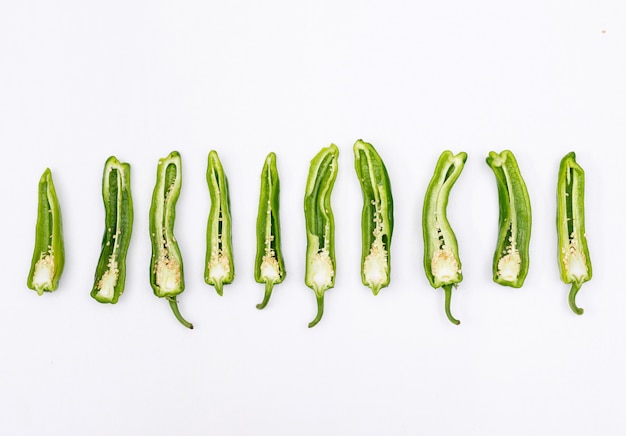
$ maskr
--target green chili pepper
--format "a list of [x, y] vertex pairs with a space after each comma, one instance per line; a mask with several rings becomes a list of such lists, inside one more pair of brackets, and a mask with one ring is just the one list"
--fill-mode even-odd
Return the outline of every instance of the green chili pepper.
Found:
[[28, 277], [27, 286], [41, 295], [45, 292], [51, 292], [57, 289], [59, 279], [63, 271], [65, 255], [62, 227], [61, 212], [50, 169], [46, 169], [39, 182], [38, 193], [38, 212], [36, 226], [35, 244], [30, 271]]
[[532, 220], [530, 200], [526, 186], [519, 169], [516, 159], [511, 151], [506, 150], [501, 153], [490, 152], [486, 160], [487, 164], [492, 168], [496, 177], [499, 201], [499, 237], [493, 260], [493, 279], [496, 283], [517, 288], [522, 286], [527, 275], [529, 266], [529, 246]]
[[460, 174], [468, 155], [462, 152], [455, 156], [449, 151], [444, 151], [439, 158], [435, 171], [427, 190], [424, 202], [423, 215], [424, 261], [425, 272], [432, 287], [437, 288], [443, 287], [445, 294], [445, 311], [448, 318], [454, 324], [461, 323], [451, 315], [450, 306], [452, 287], [462, 281], [461, 263], [459, 258], [456, 237], [447, 219], [446, 210], [450, 191]]
[[175, 214], [175, 209], [182, 185], [182, 161], [179, 153], [175, 151], [158, 162], [156, 184], [153, 193], [149, 223], [152, 246], [152, 253], [150, 269], [150, 282], [156, 297], [167, 298], [174, 314], [181, 324], [190, 329], [194, 326], [183, 318], [179, 311], [176, 296], [184, 291], [184, 278], [182, 257], [174, 234]]
[[376, 296], [381, 288], [388, 286], [390, 281], [390, 249], [393, 226], [393, 201], [389, 177], [384, 163], [372, 145], [358, 139], [354, 145], [355, 167], [362, 188], [363, 198], [362, 221], [361, 220], [362, 236], [361, 276], [363, 285], [370, 287]]
[[132, 233], [133, 219], [133, 210], [130, 180], [130, 164], [122, 163], [112, 155], [105, 163], [102, 185], [102, 193], [105, 209], [105, 231], [103, 236], [101, 253], [97, 266], [91, 296], [99, 302], [115, 304], [124, 291], [126, 271], [126, 257]]
[[206, 240], [207, 244], [205, 266], [205, 283], [214, 286], [219, 295], [223, 296], [223, 285], [232, 283], [235, 274], [232, 250], [232, 234], [228, 182], [217, 153], [212, 150], [208, 156], [208, 166], [206, 175], [211, 201], [211, 205], [208, 219]]
[[338, 172], [338, 148], [334, 143], [328, 147], [324, 148], [312, 159], [308, 176], [304, 201], [304, 206], [307, 237], [305, 284], [315, 292], [318, 310], [315, 319], [309, 324], [309, 328], [315, 326], [322, 318], [324, 306], [324, 292], [334, 286], [336, 268], [334, 246], [334, 220], [330, 202], [332, 190]]
[[583, 283], [592, 278], [592, 267], [587, 244], [585, 229], [584, 204], [584, 171], [576, 162], [574, 152], [570, 152], [561, 160], [558, 178], [557, 191], [557, 224], [559, 259], [559, 263], [562, 281], [567, 284], [572, 284], [568, 300], [571, 308], [577, 315], [582, 315], [584, 310], [576, 305], [575, 298]]
[[255, 282], [265, 284], [265, 294], [262, 302], [255, 307], [262, 310], [269, 302], [274, 284], [282, 283], [286, 274], [283, 258], [281, 253], [279, 209], [279, 178], [276, 166], [276, 156], [273, 152], [268, 154], [262, 172], [259, 204], [256, 228], [257, 236], [257, 249], [255, 263]]

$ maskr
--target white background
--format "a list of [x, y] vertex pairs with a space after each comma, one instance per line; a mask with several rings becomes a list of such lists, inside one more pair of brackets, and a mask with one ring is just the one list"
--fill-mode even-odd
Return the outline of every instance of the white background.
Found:
[[[626, 3], [619, 1], [527, 2], [477, 1], [240, 1], [225, 2], [143, 1], [4, 1], [0, 6], [0, 144], [2, 151], [0, 366], [0, 417], [3, 434], [20, 435], [349, 435], [467, 435], [588, 434], [623, 435], [626, 430], [626, 306], [624, 236], [626, 221]], [[422, 268], [421, 211], [423, 196], [440, 152], [446, 149], [468, 152], [468, 162], [450, 198], [449, 217], [458, 238], [465, 279], [451, 301], [460, 326], [450, 324], [443, 313], [443, 292], [429, 287]], [[338, 265], [336, 287], [326, 294], [326, 314], [317, 328], [306, 329], [315, 312], [315, 296], [303, 283], [305, 242], [302, 196], [310, 158], [332, 141], [340, 147], [340, 170], [333, 195]], [[375, 297], [359, 282], [361, 192], [353, 168], [352, 145], [358, 137], [374, 144], [386, 162], [392, 181], [396, 210], [391, 286]], [[181, 311], [197, 328], [190, 332], [177, 323], [166, 302], [155, 297], [149, 285], [148, 211], [158, 160], [175, 148], [183, 155], [184, 179], [175, 231], [184, 257], [187, 288], [180, 298]], [[491, 261], [497, 233], [496, 179], [484, 160], [490, 150], [513, 149], [528, 184], [534, 214], [530, 273], [522, 290], [502, 287], [491, 281]], [[101, 177], [104, 160], [112, 154], [132, 164], [135, 227], [129, 254], [126, 292], [116, 306], [98, 304], [89, 295], [103, 231]], [[595, 276], [578, 293], [584, 316], [573, 315], [567, 304], [568, 286], [560, 281], [556, 258], [555, 193], [559, 160], [573, 149], [586, 173], [587, 232]], [[252, 280], [260, 168], [268, 151], [276, 151], [281, 179], [283, 246], [288, 275], [263, 312], [256, 309], [264, 288]], [[205, 179], [208, 150], [217, 149], [230, 182], [237, 278], [221, 298], [202, 279], [209, 200]], [[52, 169], [64, 216], [66, 267], [57, 292], [39, 297], [25, 286], [34, 241], [37, 183], [46, 166]]]

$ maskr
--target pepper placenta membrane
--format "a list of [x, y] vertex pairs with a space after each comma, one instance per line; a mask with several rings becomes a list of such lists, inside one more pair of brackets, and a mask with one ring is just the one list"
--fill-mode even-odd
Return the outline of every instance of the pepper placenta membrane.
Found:
[[427, 278], [433, 288], [443, 288], [445, 292], [445, 311], [448, 318], [454, 324], [461, 323], [451, 315], [450, 304], [452, 288], [462, 281], [461, 263], [458, 253], [456, 237], [448, 221], [446, 210], [450, 191], [460, 174], [468, 155], [463, 152], [456, 155], [449, 151], [443, 151], [437, 163], [434, 174], [427, 189], [424, 202], [422, 223], [424, 243], [424, 265]]
[[286, 274], [281, 248], [280, 237], [279, 202], [279, 178], [276, 163], [276, 155], [272, 151], [266, 158], [261, 175], [261, 183], [259, 204], [256, 228], [257, 238], [257, 247], [254, 272], [256, 283], [265, 283], [265, 291], [263, 301], [255, 307], [262, 310], [269, 302], [274, 284], [280, 284], [284, 279]]
[[559, 265], [562, 281], [567, 284], [572, 284], [568, 298], [571, 309], [578, 315], [582, 315], [584, 311], [576, 305], [576, 296], [583, 283], [592, 278], [592, 267], [589, 254], [585, 230], [584, 203], [584, 170], [577, 164], [575, 153], [571, 151], [561, 160], [557, 186], [557, 224]]
[[502, 285], [518, 288], [522, 286], [527, 275], [529, 266], [529, 247], [532, 219], [530, 200], [526, 186], [513, 153], [508, 149], [499, 154], [492, 151], [487, 157], [486, 162], [494, 172], [497, 184], [499, 201], [499, 235], [493, 259], [493, 280]]
[[362, 189], [363, 199], [362, 219], [361, 223], [362, 237], [361, 276], [363, 285], [370, 287], [373, 293], [377, 295], [381, 288], [388, 286], [390, 281], [390, 248], [393, 229], [393, 201], [389, 177], [384, 163], [372, 145], [361, 140], [357, 140], [354, 146], [355, 169]]
[[223, 285], [232, 283], [235, 274], [232, 249], [232, 238], [230, 206], [228, 183], [217, 153], [213, 149], [208, 156], [208, 164], [206, 177], [211, 200], [211, 205], [208, 220], [206, 238], [205, 283], [213, 285], [219, 296], [223, 295]]
[[156, 296], [167, 299], [174, 314], [181, 324], [189, 328], [193, 328], [192, 324], [185, 320], [180, 313], [176, 297], [185, 290], [182, 257], [174, 234], [175, 214], [175, 209], [182, 185], [182, 161], [179, 153], [174, 151], [158, 162], [156, 183], [153, 193], [149, 223], [152, 246], [152, 253], [150, 269], [150, 282]]
[[308, 176], [304, 201], [304, 205], [307, 240], [305, 284], [315, 292], [317, 303], [317, 314], [314, 320], [309, 324], [309, 328], [315, 326], [323, 316], [325, 291], [334, 287], [336, 267], [334, 244], [334, 219], [331, 207], [331, 195], [338, 169], [338, 158], [339, 150], [334, 143], [328, 147], [324, 148], [312, 159]]
[[133, 220], [133, 209], [130, 180], [130, 164], [122, 163], [115, 157], [111, 155], [105, 163], [102, 185], [102, 193], [105, 210], [105, 226], [100, 257], [97, 266], [91, 296], [101, 303], [116, 303], [124, 290], [126, 271], [126, 258], [132, 232]]
[[38, 189], [38, 211], [36, 224], [35, 245], [30, 270], [27, 281], [27, 285], [30, 289], [34, 290], [41, 296], [45, 292], [51, 292], [57, 289], [59, 279], [63, 271], [65, 258], [62, 225], [61, 212], [50, 169], [46, 169], [40, 179]]

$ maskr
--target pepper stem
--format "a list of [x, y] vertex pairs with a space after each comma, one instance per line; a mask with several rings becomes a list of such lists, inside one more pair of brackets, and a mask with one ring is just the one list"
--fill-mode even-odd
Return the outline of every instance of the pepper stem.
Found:
[[315, 326], [321, 319], [323, 315], [324, 305], [324, 292], [319, 293], [315, 291], [317, 302], [317, 314], [313, 321], [311, 321], [308, 325], [309, 329]]
[[381, 289], [381, 285], [375, 285], [371, 287], [372, 293], [373, 291], [374, 296], [377, 296]]
[[174, 297], [167, 297], [168, 300], [171, 308], [177, 320], [184, 326], [190, 329], [194, 329], [193, 324], [192, 324], [183, 318], [179, 310], [176, 298]]
[[576, 296], [582, 285], [582, 281], [581, 283], [574, 281], [570, 290], [568, 299], [570, 307], [574, 313], [578, 315], [582, 315], [584, 313], [584, 309], [578, 307], [575, 300]]
[[274, 283], [271, 281], [266, 281], [265, 284], [265, 292], [263, 300], [261, 303], [256, 305], [256, 308], [260, 310], [264, 308], [265, 308], [268, 303], [271, 296], [272, 291]]
[[220, 279], [219, 281], [215, 281], [214, 286], [215, 289], [219, 296], [223, 296], [223, 283]]
[[451, 313], [450, 307], [452, 292], [452, 286], [454, 285], [449, 284], [451, 285], [444, 285], [443, 288], [445, 292], [445, 312], [447, 317], [453, 324], [458, 325], [460, 324], [460, 321], [453, 317]]

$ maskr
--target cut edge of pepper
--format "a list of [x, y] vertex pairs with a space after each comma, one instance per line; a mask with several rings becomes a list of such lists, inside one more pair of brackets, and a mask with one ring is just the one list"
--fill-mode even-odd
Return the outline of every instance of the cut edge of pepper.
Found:
[[[324, 292], [334, 286], [335, 272], [336, 268], [334, 250], [334, 220], [330, 200], [330, 194], [337, 176], [337, 167], [339, 148], [332, 142], [328, 147], [322, 148], [311, 161], [307, 179], [304, 204], [307, 238], [305, 284], [315, 292], [317, 303], [317, 313], [315, 319], [309, 323], [309, 328], [314, 327], [322, 319], [324, 307]], [[320, 244], [319, 235], [309, 229], [311, 214], [308, 206], [320, 209], [320, 213], [325, 221], [324, 238], [324, 243]], [[320, 167], [327, 157], [331, 157], [328, 167], [327, 179], [324, 186], [318, 187], [318, 180]], [[325, 268], [330, 267], [326, 272], [328, 276], [320, 284], [313, 271], [315, 263]], [[315, 192], [317, 186], [319, 191]]]
[[[393, 202], [389, 177], [383, 161], [373, 145], [358, 138], [353, 147], [356, 173], [360, 183], [364, 201], [364, 205], [362, 213], [362, 234], [361, 279], [363, 285], [370, 288], [376, 297], [381, 289], [390, 285], [390, 249], [393, 226]], [[367, 167], [369, 171], [368, 179], [371, 183], [370, 190], [374, 198], [368, 201], [364, 179], [360, 162], [363, 160], [367, 161]], [[367, 211], [369, 202], [375, 206], [374, 221], [378, 225], [371, 231], [365, 232], [365, 216], [368, 220], [372, 217]], [[374, 160], [379, 165], [383, 181], [379, 184], [372, 168]], [[382, 277], [372, 280], [368, 273], [368, 266], [376, 266], [375, 271]], [[384, 206], [391, 211], [382, 219], [383, 196], [386, 201]], [[389, 195], [384, 194], [384, 189], [389, 190]], [[365, 240], [365, 233], [369, 234]]]
[[[165, 157], [159, 159], [157, 167], [157, 176], [150, 209], [150, 221], [149, 226], [151, 238], [152, 250], [150, 273], [150, 282], [154, 293], [158, 298], [172, 297], [183, 292], [185, 287], [184, 280], [182, 255], [178, 246], [173, 227], [169, 232], [166, 226], [174, 222], [175, 214], [175, 205], [179, 197], [182, 186], [182, 159], [180, 153], [174, 150]], [[176, 287], [168, 290], [164, 289], [159, 282], [168, 277], [168, 274], [180, 275], [176, 280]], [[173, 165], [176, 171], [174, 182], [166, 186], [168, 165]], [[160, 251], [166, 246], [167, 258], [162, 258]], [[169, 261], [170, 257], [173, 262]]]
[[[448, 284], [457, 284], [463, 280], [460, 257], [458, 253], [458, 244], [453, 230], [447, 219], [446, 209], [450, 193], [461, 173], [467, 159], [467, 152], [460, 152], [455, 155], [452, 151], [446, 150], [439, 156], [433, 176], [427, 188], [422, 215], [422, 227], [425, 246], [424, 255], [424, 266], [427, 277], [432, 287], [436, 289]], [[456, 264], [456, 276], [454, 281], [446, 279], [437, 278], [432, 268], [433, 261], [437, 255], [447, 259], [452, 256]], [[436, 229], [437, 237], [432, 236], [428, 229]], [[441, 175], [444, 168], [447, 168], [444, 175]], [[442, 248], [442, 237], [445, 246]]]
[[[64, 249], [61, 212], [50, 168], [46, 168], [40, 178], [38, 186], [38, 202], [35, 242], [35, 247], [27, 282], [27, 287], [36, 291], [39, 296], [43, 296], [44, 292], [54, 292], [58, 287], [58, 282], [63, 271], [65, 258]], [[40, 226], [45, 224], [41, 221], [41, 216], [44, 212], [41, 208], [42, 191], [45, 191], [46, 202], [45, 215], [52, 215], [52, 220], [45, 223], [49, 232], [41, 238], [39, 234]], [[49, 280], [40, 282], [36, 281], [40, 268], [48, 268]], [[45, 245], [41, 239], [46, 239]], [[42, 244], [47, 250], [42, 250]]]
[[[572, 285], [568, 294], [568, 303], [572, 311], [578, 315], [584, 314], [584, 309], [577, 306], [576, 299], [578, 293], [584, 283], [592, 279], [592, 266], [587, 245], [585, 229], [584, 204], [584, 171], [576, 160], [576, 155], [573, 151], [566, 154], [561, 161], [559, 170], [557, 208], [557, 224], [559, 244], [559, 263], [561, 271], [561, 278], [564, 283]], [[571, 271], [572, 257], [570, 249], [574, 243], [577, 259], [584, 269], [584, 273], [580, 272], [576, 274]], [[572, 225], [571, 234], [568, 224], [577, 213], [580, 229]], [[574, 184], [578, 185], [580, 190], [576, 199], [572, 198], [574, 194]], [[564, 217], [566, 225], [562, 223]]]
[[[518, 228], [518, 208], [516, 208], [512, 179], [515, 175], [519, 180], [520, 194], [525, 203], [528, 210], [528, 216], [529, 230], [531, 223], [531, 213], [530, 200], [525, 182], [514, 154], [510, 150], [506, 149], [501, 152], [490, 151], [486, 161], [488, 165], [494, 172], [498, 188], [498, 199], [500, 211], [502, 207], [501, 189], [505, 189], [509, 211], [509, 217], [507, 230], [504, 234], [501, 224], [498, 232], [500, 238], [508, 234], [515, 240], [498, 240], [493, 262], [493, 281], [498, 284], [515, 288], [521, 288], [528, 274], [529, 264], [527, 249], [528, 243], [524, 245], [526, 253], [520, 251], [518, 237], [520, 232]], [[516, 263], [517, 269], [515, 277], [506, 277], [502, 272], [502, 267], [505, 262], [511, 262]], [[507, 250], [500, 250], [503, 245]], [[507, 160], [511, 168], [507, 168]]]
[[[95, 282], [90, 294], [97, 302], [104, 304], [116, 304], [124, 291], [126, 252], [130, 243], [130, 239], [132, 235], [132, 227], [134, 215], [130, 185], [130, 174], [131, 168], [130, 164], [126, 162], [122, 162], [112, 155], [106, 160], [104, 170], [102, 195], [105, 208], [105, 222], [109, 207], [106, 201], [109, 189], [109, 178], [112, 171], [117, 171], [119, 180], [119, 188], [120, 194], [118, 198], [116, 222], [118, 223], [114, 238], [114, 244], [118, 244], [119, 250], [115, 255], [115, 247], [112, 254], [117, 260], [119, 270], [116, 274], [112, 297], [103, 297], [100, 292], [102, 289], [99, 285], [104, 279], [104, 277], [111, 268], [110, 265], [104, 273], [98, 275], [98, 270], [96, 267]], [[123, 220], [122, 215], [122, 199], [124, 190], [127, 192], [129, 207], [126, 211], [126, 220], [129, 225], [125, 232], [127, 235], [126, 242], [118, 242], [125, 239], [121, 237], [121, 233], [119, 222]]]
[[[232, 231], [230, 227], [231, 214], [230, 209], [228, 183], [224, 170], [216, 150], [209, 150], [206, 176], [211, 202], [211, 208], [207, 225], [207, 250], [205, 260], [205, 283], [214, 287], [219, 296], [223, 296], [223, 286], [233, 282], [235, 276], [232, 252]], [[217, 226], [222, 228], [221, 232], [217, 230], [218, 247], [214, 246], [213, 241], [214, 237], [212, 225], [216, 210], [218, 213], [218, 218], [222, 215], [222, 224]], [[220, 267], [222, 271], [219, 277], [212, 274], [214, 268]], [[229, 222], [224, 225], [226, 218]], [[228, 235], [223, 237], [224, 233]]]

